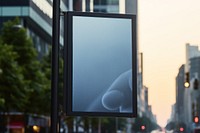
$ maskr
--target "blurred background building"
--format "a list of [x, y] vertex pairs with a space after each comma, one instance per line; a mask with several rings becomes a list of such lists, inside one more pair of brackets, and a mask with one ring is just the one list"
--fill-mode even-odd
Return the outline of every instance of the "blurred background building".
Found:
[[76, 11], [88, 11], [93, 12], [116, 13], [122, 13], [137, 14], [137, 0], [74, 0], [73, 3], [73, 10]]
[[[15, 18], [18, 17], [20, 18], [20, 24], [27, 29], [27, 33], [32, 39], [35, 46], [35, 47], [39, 53], [39, 56], [43, 56], [44, 54], [48, 52], [48, 47], [51, 43], [52, 31], [52, 1], [48, 0], [13, 0], [1, 0], [0, 3], [0, 27], [2, 27], [3, 23], [7, 21]], [[68, 10], [68, 1], [61, 1], [61, 8], [64, 12]], [[63, 27], [61, 27], [61, 33], [63, 33]], [[63, 38], [61, 35], [61, 45], [62, 43]]]
[[[0, 26], [1, 28], [3, 23], [16, 17], [20, 18], [21, 25], [27, 29], [27, 31], [28, 35], [32, 38], [36, 48], [40, 54], [40, 56], [42, 56], [48, 51], [48, 47], [51, 43], [52, 29], [52, 0], [17, 0], [1, 0], [0, 3]], [[137, 4], [136, 0], [61, 0], [61, 11], [87, 11], [92, 12], [123, 13], [127, 13], [136, 14], [137, 12]], [[63, 19], [61, 16], [61, 32], [60, 43], [63, 44], [63, 34], [64, 30], [63, 25]]]
[[[198, 119], [200, 115], [200, 92], [199, 88], [200, 74], [200, 52], [198, 46], [199, 45], [190, 45], [188, 42], [186, 45], [186, 63], [182, 65], [179, 69], [176, 79], [176, 102], [173, 107], [171, 117], [168, 123], [171, 121], [176, 123], [176, 125], [181, 124], [185, 125], [187, 132], [191, 132], [192, 131], [196, 128], [200, 126], [199, 122], [195, 122], [194, 118], [196, 117]], [[188, 79], [189, 84], [190, 83], [189, 87], [184, 86], [184, 84]]]

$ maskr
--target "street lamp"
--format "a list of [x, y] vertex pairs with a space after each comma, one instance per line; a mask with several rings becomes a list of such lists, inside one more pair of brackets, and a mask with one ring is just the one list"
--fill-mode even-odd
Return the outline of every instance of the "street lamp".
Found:
[[33, 131], [37, 133], [39, 133], [40, 129], [40, 127], [36, 125], [33, 126]]
[[13, 25], [12, 28], [18, 30], [23, 28], [23, 26], [19, 24], [17, 25]]
[[14, 25], [11, 27], [13, 32], [17, 32], [24, 28], [21, 24], [17, 24], [15, 25]]

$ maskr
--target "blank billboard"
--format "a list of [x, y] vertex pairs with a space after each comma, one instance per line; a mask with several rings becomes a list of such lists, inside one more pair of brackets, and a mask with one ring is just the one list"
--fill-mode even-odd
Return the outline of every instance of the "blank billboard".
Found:
[[123, 116], [132, 117], [136, 116], [137, 110], [137, 64], [136, 29], [136, 18], [134, 15], [114, 14], [71, 12], [67, 12], [65, 15], [65, 20], [64, 65], [65, 66], [64, 77], [65, 99], [66, 111], [67, 115], [90, 116]]

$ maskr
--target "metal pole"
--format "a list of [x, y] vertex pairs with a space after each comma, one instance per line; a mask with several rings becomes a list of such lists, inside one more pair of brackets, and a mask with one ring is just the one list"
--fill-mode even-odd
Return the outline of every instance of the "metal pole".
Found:
[[143, 53], [139, 53], [141, 54], [141, 75], [142, 79], [141, 77], [142, 82], [141, 80], [142, 84], [142, 88], [143, 86], [143, 73], [144, 75], [143, 70]]
[[98, 133], [101, 133], [101, 118], [99, 116], [98, 121]]
[[59, 65], [59, 47], [60, 41], [59, 43], [60, 31], [60, 0], [53, 0], [53, 16], [52, 21], [53, 19], [52, 37], [52, 62], [51, 67], [52, 71], [51, 84], [51, 133], [57, 133], [58, 115], [58, 102], [57, 97], [58, 87], [58, 83]]
[[115, 120], [116, 124], [115, 122], [116, 126], [116, 133], [118, 132], [118, 117], [115, 117]]

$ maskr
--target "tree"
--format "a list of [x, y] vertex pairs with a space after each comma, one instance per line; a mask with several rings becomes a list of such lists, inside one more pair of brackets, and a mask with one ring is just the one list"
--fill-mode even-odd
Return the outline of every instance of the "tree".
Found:
[[28, 102], [26, 97], [27, 91], [27, 90], [24, 86], [25, 84], [23, 75], [21, 74], [22, 70], [22, 69], [15, 60], [18, 56], [16, 52], [13, 51], [13, 47], [5, 44], [0, 44], [0, 102], [0, 108], [4, 111], [8, 111], [8, 112], [12, 110], [25, 111], [22, 109], [24, 109], [27, 102]]
[[[108, 118], [104, 118], [103, 127], [103, 131], [105, 132], [112, 133], [116, 133], [116, 130], [120, 130], [123, 131], [126, 127], [126, 119], [124, 118], [119, 118], [113, 117], [115, 118], [110, 118], [106, 117]], [[106, 119], [108, 120], [105, 120]]]
[[[3, 90], [6, 90], [8, 94], [14, 88], [20, 90], [20, 89], [24, 90], [24, 93], [20, 94], [25, 101], [25, 105], [23, 109], [25, 112], [32, 113], [36, 113], [41, 114], [48, 113], [50, 112], [45, 109], [46, 102], [45, 104], [46, 98], [46, 91], [51, 89], [50, 88], [50, 81], [43, 72], [41, 68], [41, 64], [38, 59], [38, 54], [31, 40], [27, 35], [26, 29], [20, 26], [19, 25], [19, 20], [17, 17], [15, 20], [4, 23], [2, 30], [1, 37], [0, 41], [2, 45], [6, 44], [10, 47], [12, 47], [11, 52], [15, 53], [15, 55], [10, 55], [14, 57], [8, 57], [11, 58], [16, 66], [13, 66], [13, 70], [15, 68], [20, 72], [12, 73], [12, 75], [4, 75], [8, 78], [8, 82], [12, 82], [14, 84], [18, 84], [22, 82], [19, 86], [14, 85], [9, 88], [8, 87]], [[11, 107], [13, 102], [14, 103], [18, 105], [22, 104], [22, 103], [15, 99], [9, 101], [7, 98], [6, 102], [8, 102]], [[15, 76], [18, 80], [10, 80], [11, 76]], [[19, 95], [13, 93], [13, 97], [19, 98]], [[17, 108], [16, 109], [14, 105], [13, 108], [17, 111], [22, 111]], [[9, 60], [8, 58], [6, 63], [10, 64]], [[3, 59], [5, 55], [1, 55]], [[4, 69], [3, 72], [4, 74]]]
[[[41, 61], [41, 65], [42, 65], [41, 69], [43, 72], [46, 78], [48, 79], [49, 83], [49, 87], [46, 88], [48, 89], [45, 89], [46, 96], [49, 98], [45, 99], [49, 101], [46, 101], [46, 106], [47, 104], [50, 111], [51, 92], [50, 86], [51, 74], [51, 49], [50, 51], [46, 56], [45, 55]], [[64, 71], [63, 73], [64, 67], [64, 63], [62, 58], [59, 58], [59, 78], [58, 93], [58, 99], [59, 107], [60, 111], [63, 110], [63, 106], [64, 102], [63, 98], [64, 98], [63, 82], [65, 81], [63, 79], [64, 75], [63, 77]]]

